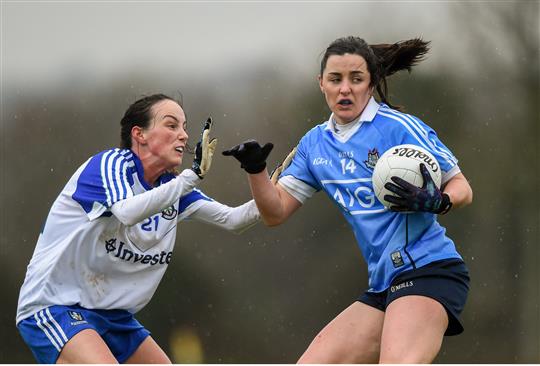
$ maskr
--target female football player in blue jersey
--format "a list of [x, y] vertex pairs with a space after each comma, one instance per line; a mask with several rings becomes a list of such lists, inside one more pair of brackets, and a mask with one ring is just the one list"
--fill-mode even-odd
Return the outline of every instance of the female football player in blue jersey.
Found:
[[205, 122], [201, 141], [197, 145], [192, 167], [179, 174], [173, 173], [183, 160], [187, 144], [186, 117], [180, 104], [166, 95], [156, 94], [138, 100], [129, 107], [121, 121], [121, 147], [104, 151], [90, 158], [78, 168], [53, 204], [39, 238], [20, 293], [16, 320], [19, 331], [39, 363], [170, 363], [169, 359], [143, 326], [134, 318], [134, 314], [150, 301], [172, 257], [176, 235], [177, 223], [188, 218], [202, 221], [233, 231], [241, 231], [257, 221], [260, 216], [253, 200], [235, 208], [218, 203], [194, 188], [208, 172], [217, 140], [209, 138], [211, 119]]
[[[252, 139], [223, 153], [236, 157], [247, 172], [251, 190], [265, 224], [272, 226], [282, 223], [316, 192], [322, 190], [335, 202], [351, 226], [368, 267], [369, 287], [358, 299], [335, 318], [318, 334], [300, 359], [300, 363], [425, 363], [433, 361], [441, 347], [443, 336], [459, 334], [463, 331], [459, 318], [467, 297], [469, 280], [468, 271], [452, 240], [445, 235], [445, 230], [437, 221], [437, 215], [472, 203], [472, 190], [457, 164], [457, 160], [432, 129], [416, 117], [399, 111], [388, 99], [386, 78], [400, 70], [409, 70], [428, 52], [428, 42], [416, 39], [391, 44], [369, 45], [358, 36], [336, 39], [326, 50], [321, 63], [319, 86], [332, 113], [328, 120], [313, 128], [301, 138], [291, 165], [283, 171], [276, 187], [269, 181], [265, 162], [272, 148], [271, 142], [262, 146]], [[420, 166], [425, 180], [422, 188], [415, 187], [396, 177], [385, 186], [396, 195], [384, 198], [394, 204], [389, 211], [374, 197], [371, 175], [377, 158], [390, 148], [401, 144], [413, 144], [424, 147], [436, 157], [442, 169], [442, 190], [433, 184], [425, 166]], [[379, 96], [380, 103], [372, 96], [376, 91]]]

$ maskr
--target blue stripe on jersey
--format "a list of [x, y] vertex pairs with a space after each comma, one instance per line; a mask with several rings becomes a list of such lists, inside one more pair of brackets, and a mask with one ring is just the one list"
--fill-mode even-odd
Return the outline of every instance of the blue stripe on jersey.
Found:
[[457, 160], [446, 146], [443, 145], [439, 139], [435, 138], [436, 134], [432, 129], [429, 129], [429, 132], [426, 132], [425, 127], [421, 126], [425, 126], [421, 120], [414, 116], [406, 114], [405, 116], [416, 125], [420, 129], [426, 133], [426, 138], [433, 144], [433, 148], [441, 154], [445, 156], [451, 161], [455, 164], [457, 164]]
[[158, 184], [159, 182], [158, 186], [166, 183], [170, 181], [176, 177], [174, 174], [170, 173], [164, 173], [159, 177]]
[[197, 189], [194, 189], [193, 191], [181, 197], [179, 203], [179, 214], [183, 212], [187, 207], [198, 200], [213, 201], [210, 197], [206, 196], [203, 192]]
[[132, 174], [134, 173], [134, 156], [129, 150], [111, 149], [99, 153], [91, 158], [78, 177], [76, 189], [72, 196], [75, 201], [79, 203], [86, 213], [90, 213], [94, 207], [95, 202], [109, 209], [115, 202], [132, 196], [131, 186], [133, 182]]
[[111, 201], [109, 204], [112, 206], [112, 203], [119, 201], [121, 198], [122, 193], [120, 189], [121, 182], [119, 178], [119, 170], [118, 164], [121, 160], [118, 159], [122, 156], [119, 154], [113, 154], [115, 153], [109, 155], [107, 159], [106, 166], [105, 176], [107, 180], [108, 187], [110, 191]]
[[[115, 159], [115, 172], [116, 172], [114, 181], [117, 193], [118, 200], [127, 198], [128, 194], [128, 187], [127, 176], [128, 178], [127, 169], [128, 161], [122, 151], [120, 154], [120, 156]], [[122, 176], [125, 179], [121, 179]]]
[[[151, 190], [153, 187], [148, 184], [144, 179], [144, 169], [142, 163], [138, 157], [137, 155], [133, 155], [133, 159], [135, 171], [137, 172], [138, 179], [142, 185], [146, 190]], [[130, 183], [133, 184], [133, 183], [134, 182]]]
[[437, 159], [443, 171], [448, 171], [457, 165], [457, 160], [445, 145], [443, 145], [437, 137], [435, 132], [421, 121], [417, 118], [391, 109], [384, 105], [383, 104], [379, 110], [378, 115], [385, 117], [389, 121], [394, 121], [399, 123], [406, 129], [407, 133], [404, 134], [405, 140], [395, 144], [402, 144], [409, 143], [422, 146], [433, 154]]
[[100, 176], [102, 180], [102, 183], [104, 191], [106, 196], [106, 200], [105, 205], [109, 207], [112, 205], [112, 198], [109, 192], [108, 185], [108, 181], [106, 173], [108, 157], [112, 154], [113, 151], [109, 150], [104, 154], [103, 155], [100, 160]]
[[125, 155], [121, 154], [119, 149], [109, 150], [109, 153], [105, 154], [102, 173], [104, 180], [104, 185], [108, 198], [108, 207], [112, 206], [112, 204], [121, 200], [127, 198], [127, 176], [123, 172], [121, 168], [121, 163], [126, 161]]

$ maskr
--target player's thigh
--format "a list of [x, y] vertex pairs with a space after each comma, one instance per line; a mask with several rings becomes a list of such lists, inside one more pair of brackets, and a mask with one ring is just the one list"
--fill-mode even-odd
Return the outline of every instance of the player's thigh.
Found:
[[382, 333], [380, 363], [429, 363], [433, 361], [440, 349], [444, 334], [448, 326], [448, 316], [444, 306], [430, 297], [414, 295], [409, 295], [394, 300], [387, 308]]
[[360, 302], [355, 302], [342, 312], [321, 330], [298, 361], [298, 363], [377, 363], [379, 356], [380, 340], [384, 317], [384, 313], [380, 310]]
[[75, 363], [80, 364], [87, 363], [110, 364], [115, 364], [117, 361], [106, 344], [97, 332], [92, 329], [84, 329], [72, 337], [63, 347], [57, 360], [57, 364]]
[[169, 358], [161, 348], [155, 341], [151, 336], [148, 336], [141, 344], [133, 354], [127, 359], [125, 363], [134, 364], [170, 364], [171, 362]]

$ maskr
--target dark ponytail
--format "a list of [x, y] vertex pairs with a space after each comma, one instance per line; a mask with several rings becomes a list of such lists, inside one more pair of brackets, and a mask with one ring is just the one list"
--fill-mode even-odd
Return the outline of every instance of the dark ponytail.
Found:
[[388, 99], [388, 88], [386, 78], [401, 70], [407, 70], [410, 72], [412, 67], [422, 61], [429, 50], [429, 43], [419, 38], [403, 41], [392, 44], [384, 44], [368, 45], [362, 38], [350, 36], [337, 39], [331, 43], [324, 54], [321, 63], [321, 77], [323, 73], [329, 57], [333, 55], [356, 54], [364, 58], [371, 76], [371, 84], [377, 92], [381, 101], [392, 108], [401, 110], [401, 106], [395, 106], [390, 103]]
[[379, 78], [376, 89], [381, 101], [393, 108], [400, 110], [402, 108], [398, 106], [393, 106], [388, 100], [388, 88], [386, 78], [401, 70], [406, 70], [411, 73], [411, 68], [423, 60], [429, 50], [429, 43], [417, 38], [409, 40], [402, 41], [392, 44], [382, 44], [370, 45], [379, 62]]

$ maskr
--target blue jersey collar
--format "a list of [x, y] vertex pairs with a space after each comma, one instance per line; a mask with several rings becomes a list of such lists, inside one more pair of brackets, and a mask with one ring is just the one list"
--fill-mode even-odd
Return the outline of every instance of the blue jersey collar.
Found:
[[162, 184], [167, 182], [174, 178], [175, 174], [167, 172], [158, 177], [156, 186], [154, 187], [148, 184], [144, 178], [144, 169], [142, 163], [140, 159], [133, 150], [130, 150], [132, 154], [138, 179], [142, 185], [146, 190], [150, 190], [161, 185]]
[[154, 187], [151, 186], [145, 181], [144, 176], [144, 171], [142, 163], [140, 159], [135, 153], [132, 149], [131, 151], [133, 155], [133, 160], [135, 164], [135, 167], [139, 181], [146, 190], [150, 190]]

